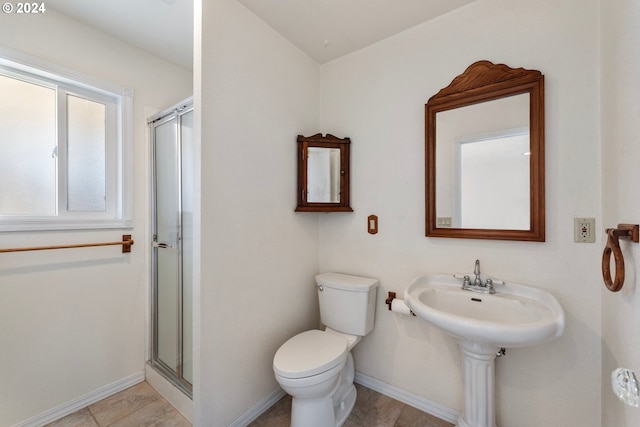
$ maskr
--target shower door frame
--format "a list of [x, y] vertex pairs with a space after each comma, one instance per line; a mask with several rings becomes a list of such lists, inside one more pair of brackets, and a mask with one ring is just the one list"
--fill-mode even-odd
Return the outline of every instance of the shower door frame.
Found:
[[[193, 385], [184, 378], [183, 365], [184, 344], [183, 337], [184, 326], [183, 299], [183, 202], [182, 185], [183, 169], [181, 119], [183, 115], [193, 111], [193, 98], [188, 99], [168, 109], [149, 118], [147, 122], [150, 131], [151, 165], [151, 233], [152, 237], [151, 252], [151, 296], [150, 322], [151, 328], [150, 357], [149, 364], [173, 385], [189, 397], [193, 399]], [[156, 134], [154, 129], [174, 119], [176, 120], [176, 165], [178, 218], [176, 224], [178, 232], [175, 243], [178, 257], [177, 276], [178, 281], [176, 301], [177, 327], [176, 371], [158, 357], [158, 254], [158, 250], [163, 248], [163, 242], [157, 242], [157, 204]]]

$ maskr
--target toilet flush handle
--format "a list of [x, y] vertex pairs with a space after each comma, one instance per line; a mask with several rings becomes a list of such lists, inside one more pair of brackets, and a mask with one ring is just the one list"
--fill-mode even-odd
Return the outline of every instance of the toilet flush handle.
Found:
[[317, 286], [316, 284], [316, 286], [319, 291], [323, 291], [324, 287], [323, 289], [323, 286], [318, 284]]

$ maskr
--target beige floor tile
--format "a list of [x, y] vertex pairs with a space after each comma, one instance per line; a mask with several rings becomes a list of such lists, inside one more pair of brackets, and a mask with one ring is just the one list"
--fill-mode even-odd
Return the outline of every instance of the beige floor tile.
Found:
[[403, 408], [404, 404], [389, 397], [356, 384], [357, 390], [357, 396], [356, 403], [352, 412], [349, 417], [350, 420], [358, 425], [369, 427], [393, 427]]
[[407, 405], [405, 405], [401, 412], [399, 417], [394, 427], [452, 427], [454, 425]]
[[118, 420], [123, 418], [148, 405], [160, 398], [153, 388], [145, 382], [143, 382], [103, 400], [89, 406], [89, 409], [98, 423], [100, 427], [104, 427], [109, 425]]
[[267, 411], [261, 415], [258, 419], [248, 425], [248, 427], [289, 427], [290, 423], [291, 405], [291, 397], [287, 395], [275, 404]]
[[73, 413], [63, 418], [52, 423], [46, 425], [45, 427], [99, 427], [87, 407]]
[[161, 427], [189, 427], [192, 425], [170, 405], [164, 399], [160, 398], [144, 407], [112, 424], [108, 427]]
[[359, 424], [358, 424], [354, 421], [352, 419], [348, 418], [345, 422], [342, 427], [364, 427]]

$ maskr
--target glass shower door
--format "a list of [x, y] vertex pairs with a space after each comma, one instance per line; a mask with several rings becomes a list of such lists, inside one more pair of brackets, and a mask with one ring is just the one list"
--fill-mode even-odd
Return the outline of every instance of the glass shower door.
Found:
[[193, 181], [191, 173], [193, 169], [193, 111], [190, 104], [185, 104], [150, 122], [153, 158], [153, 234], [152, 333], [151, 364], [170, 381], [188, 395], [192, 394], [192, 243]]

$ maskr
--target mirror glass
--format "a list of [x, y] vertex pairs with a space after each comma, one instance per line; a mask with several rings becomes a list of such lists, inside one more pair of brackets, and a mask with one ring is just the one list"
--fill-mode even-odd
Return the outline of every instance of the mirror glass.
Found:
[[515, 69], [502, 64], [494, 64], [488, 61], [478, 61], [470, 66], [447, 86], [431, 97], [425, 107], [425, 148], [426, 236], [431, 237], [445, 237], [537, 241], [545, 241], [544, 194], [544, 77], [538, 70]]
[[325, 203], [339, 203], [340, 199], [340, 148], [308, 147], [307, 152], [307, 201], [314, 203], [324, 202]]
[[514, 96], [440, 112], [436, 116], [436, 210], [438, 227], [528, 230], [530, 225], [529, 185], [530, 180], [529, 161], [530, 152], [529, 141], [529, 93]]

